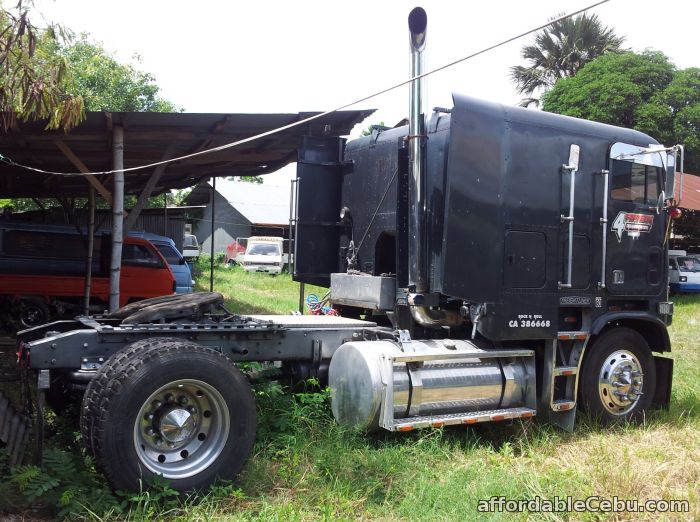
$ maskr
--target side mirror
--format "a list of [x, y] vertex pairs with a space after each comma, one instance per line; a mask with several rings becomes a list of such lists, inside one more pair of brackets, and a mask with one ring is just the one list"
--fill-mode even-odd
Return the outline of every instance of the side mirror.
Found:
[[570, 149], [570, 153], [567, 168], [573, 171], [578, 171], [579, 167], [580, 147], [575, 144], [571, 144]]
[[676, 161], [675, 154], [667, 154], [666, 171], [666, 184], [664, 190], [668, 198], [675, 198], [675, 159]]

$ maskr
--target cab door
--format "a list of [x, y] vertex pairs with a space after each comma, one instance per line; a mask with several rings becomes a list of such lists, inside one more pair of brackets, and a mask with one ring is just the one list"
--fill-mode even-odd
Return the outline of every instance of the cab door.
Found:
[[664, 152], [650, 152], [640, 147], [616, 142], [611, 149], [609, 161], [609, 180], [607, 230], [607, 254], [604, 280], [609, 293], [621, 295], [656, 295], [666, 288], [666, 260], [663, 247], [666, 228], [666, 214], [662, 208], [664, 200], [663, 190], [665, 178]]

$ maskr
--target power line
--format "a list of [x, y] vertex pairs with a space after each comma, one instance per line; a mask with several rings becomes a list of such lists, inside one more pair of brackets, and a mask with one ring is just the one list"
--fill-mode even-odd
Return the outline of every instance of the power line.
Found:
[[481, 55], [545, 28], [553, 24], [577, 15], [606, 3], [611, 0], [601, 0], [568, 14], [563, 15], [546, 23], [458, 59], [406, 80], [330, 110], [306, 118], [244, 139], [185, 155], [149, 164], [117, 170], [98, 171], [86, 173], [78, 172], [60, 172], [48, 171], [20, 164], [0, 154], [0, 160], [9, 165], [21, 168], [33, 172], [50, 175], [75, 177], [89, 175], [105, 175], [117, 172], [129, 172], [151, 168], [208, 154], [232, 148], [305, 124], [379, 96], [406, 85], [414, 81], [431, 75]]

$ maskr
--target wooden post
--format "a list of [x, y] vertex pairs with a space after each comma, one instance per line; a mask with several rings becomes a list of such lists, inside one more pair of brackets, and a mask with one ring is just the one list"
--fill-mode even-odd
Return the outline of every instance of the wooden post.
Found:
[[123, 239], [124, 201], [124, 174], [123, 170], [124, 166], [123, 156], [124, 150], [124, 138], [123, 127], [116, 125], [113, 128], [113, 169], [115, 170], [113, 184], [113, 205], [112, 246], [110, 272], [109, 312], [113, 312], [119, 308], [120, 290], [120, 275]]
[[88, 195], [88, 208], [87, 231], [87, 250], [85, 276], [84, 293], [84, 315], [88, 316], [90, 312], [89, 308], [91, 291], [92, 268], [94, 244], [95, 212], [95, 190], [93, 186], [90, 185]]
[[64, 142], [60, 141], [55, 141], [56, 145], [78, 170], [84, 174], [86, 179], [103, 197], [111, 206], [112, 203], [112, 195], [96, 177], [90, 174], [90, 170]]

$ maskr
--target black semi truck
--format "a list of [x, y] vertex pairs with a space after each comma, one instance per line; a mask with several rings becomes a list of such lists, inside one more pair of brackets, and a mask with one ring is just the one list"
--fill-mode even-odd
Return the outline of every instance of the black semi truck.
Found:
[[[134, 489], [143, 475], [161, 474], [180, 490], [204, 487], [218, 477], [231, 478], [239, 472], [252, 449], [256, 428], [255, 404], [248, 381], [233, 363], [244, 361], [274, 361], [295, 378], [318, 377], [332, 388], [332, 411], [339, 423], [362, 428], [407, 431], [419, 428], [540, 417], [571, 430], [579, 407], [606, 423], [640, 419], [653, 408], [669, 406], [673, 360], [656, 355], [671, 351], [668, 330], [674, 308], [668, 300], [667, 236], [677, 148], [666, 148], [643, 133], [593, 122], [454, 96], [454, 106], [422, 111], [419, 80], [412, 81], [409, 126], [380, 130], [348, 143], [338, 137], [306, 136], [299, 148], [293, 226], [294, 280], [330, 286], [330, 300], [341, 316], [242, 316], [226, 313], [220, 293], [160, 298], [131, 305], [108, 316], [82, 317], [25, 330], [18, 335], [20, 360], [38, 380], [39, 397], [61, 385], [84, 390], [80, 425], [86, 447], [116, 489]], [[425, 11], [417, 7], [409, 17], [413, 77], [420, 75], [426, 25]]]

